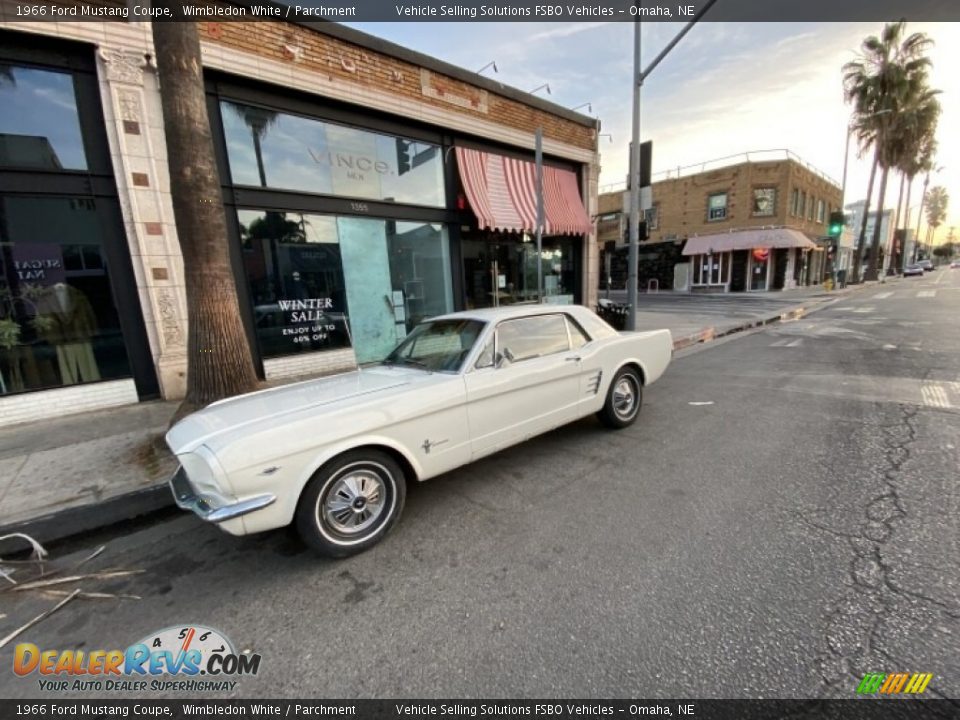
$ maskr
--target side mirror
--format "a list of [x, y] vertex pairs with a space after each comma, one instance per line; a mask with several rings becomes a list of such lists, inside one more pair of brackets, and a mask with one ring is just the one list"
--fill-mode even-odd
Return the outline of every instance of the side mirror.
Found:
[[495, 367], [499, 368], [514, 361], [514, 356], [508, 348], [504, 348], [502, 352], [498, 351], [495, 357]]

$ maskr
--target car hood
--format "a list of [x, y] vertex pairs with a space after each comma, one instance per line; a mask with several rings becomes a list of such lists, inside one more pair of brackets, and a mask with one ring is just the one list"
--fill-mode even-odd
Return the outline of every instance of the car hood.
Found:
[[166, 442], [175, 454], [190, 452], [197, 447], [248, 425], [280, 419], [284, 416], [363, 397], [381, 395], [411, 384], [427, 381], [432, 374], [421, 370], [394, 366], [376, 366], [367, 369], [281, 386], [218, 401], [178, 422], [166, 435]]

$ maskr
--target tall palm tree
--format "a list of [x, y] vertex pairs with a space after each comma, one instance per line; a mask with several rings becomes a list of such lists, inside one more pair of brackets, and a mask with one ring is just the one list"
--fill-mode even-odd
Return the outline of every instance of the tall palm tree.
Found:
[[927, 224], [929, 228], [929, 245], [932, 247], [936, 231], [943, 222], [946, 216], [946, 212], [949, 201], [948, 194], [943, 186], [935, 186], [928, 191], [927, 198]]
[[863, 41], [860, 57], [843, 66], [846, 100], [854, 104], [855, 125], [861, 142], [875, 148], [875, 165], [881, 169], [877, 216], [864, 279], [876, 280], [880, 245], [880, 233], [889, 169], [897, 165], [898, 155], [902, 150], [905, 130], [904, 115], [910, 111], [912, 105], [928, 103], [933, 93], [927, 86], [930, 59], [924, 54], [933, 42], [925, 33], [916, 33], [906, 37], [906, 21], [886, 24], [880, 36], [870, 36]]
[[[912, 185], [915, 178], [922, 173], [929, 172], [933, 169], [937, 145], [936, 140], [932, 137], [927, 137], [923, 142], [916, 155], [906, 158], [903, 168], [908, 180], [907, 186], [906, 203], [907, 211], [903, 220], [904, 244], [909, 233], [910, 211], [910, 205], [912, 194]], [[914, 238], [914, 248], [916, 248], [918, 238]]]
[[[901, 143], [897, 151], [896, 164], [901, 176], [901, 185], [895, 227], [899, 230], [901, 218], [903, 219], [902, 245], [901, 251], [905, 253], [906, 239], [913, 179], [919, 173], [932, 169], [936, 145], [935, 137], [941, 108], [939, 102], [934, 98], [926, 96], [913, 103], [908, 111], [903, 114], [901, 125], [903, 131], [898, 133]], [[903, 193], [905, 181], [907, 186], [905, 202]], [[901, 207], [906, 207], [905, 216], [901, 215]]]
[[256, 389], [259, 385], [248, 340], [241, 319], [236, 286], [228, 251], [226, 220], [205, 99], [197, 24], [185, 16], [181, 3], [176, 0], [154, 0], [154, 7], [166, 8], [177, 21], [151, 22], [159, 75], [174, 215], [183, 258], [188, 312], [187, 394], [171, 422], [216, 400]]

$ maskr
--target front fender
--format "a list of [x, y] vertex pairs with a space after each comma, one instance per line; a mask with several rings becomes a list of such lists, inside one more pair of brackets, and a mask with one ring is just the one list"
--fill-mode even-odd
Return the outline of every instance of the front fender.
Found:
[[[365, 447], [381, 447], [388, 448], [402, 456], [416, 476], [407, 480], [419, 479], [423, 474], [422, 466], [413, 454], [394, 439], [379, 434], [368, 434], [345, 439], [325, 446], [318, 451], [308, 451], [284, 463], [291, 469], [280, 478], [272, 478], [262, 486], [271, 488], [277, 499], [272, 505], [237, 519], [242, 521], [244, 533], [250, 534], [286, 526], [293, 522], [299, 501], [307, 484], [324, 465], [346, 452]], [[237, 534], [233, 529], [224, 527], [230, 532]]]

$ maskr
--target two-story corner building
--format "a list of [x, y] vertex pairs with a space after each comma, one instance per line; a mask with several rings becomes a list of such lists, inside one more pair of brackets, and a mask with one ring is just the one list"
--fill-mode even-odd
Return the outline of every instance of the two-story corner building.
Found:
[[[641, 244], [638, 271], [639, 286], [700, 292], [728, 292], [779, 290], [820, 283], [829, 271], [827, 229], [830, 214], [842, 205], [840, 185], [786, 150], [747, 154], [658, 174], [652, 185], [652, 207], [646, 210], [649, 239]], [[605, 243], [602, 266], [610, 265], [613, 285], [622, 288], [626, 273], [626, 251], [623, 235], [613, 236], [618, 204], [621, 219], [625, 204], [623, 191], [601, 194], [598, 242]]]
[[[598, 283], [598, 254], [591, 216], [596, 215], [599, 121], [419, 53], [331, 22], [199, 21], [208, 111], [221, 183], [241, 315], [259, 374], [267, 380], [333, 371], [379, 360], [422, 318], [458, 309], [538, 300], [534, 147], [537, 129], [543, 134], [545, 219], [541, 261], [547, 302], [593, 304]], [[185, 390], [187, 334], [183, 267], [173, 215], [158, 78], [150, 22], [27, 22], [15, 19], [16, 4], [0, 0], [0, 425], [155, 398], [177, 399]], [[125, 7], [121, 0], [96, 0], [101, 4]]]

